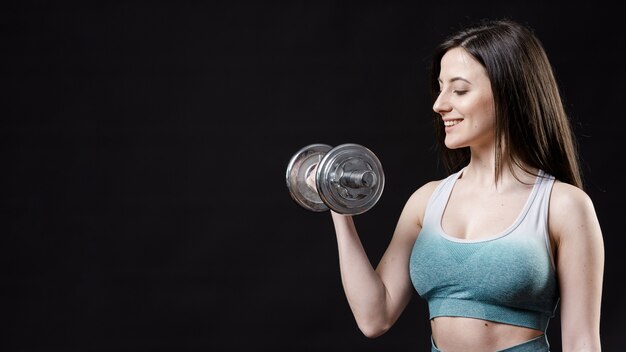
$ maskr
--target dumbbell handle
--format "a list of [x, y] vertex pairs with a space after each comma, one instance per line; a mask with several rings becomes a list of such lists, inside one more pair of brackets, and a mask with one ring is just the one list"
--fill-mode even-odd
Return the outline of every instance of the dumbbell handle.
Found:
[[[375, 187], [377, 180], [376, 174], [370, 170], [354, 170], [343, 173], [339, 180], [341, 186], [355, 189], [360, 188]], [[313, 191], [318, 193], [317, 186], [315, 180], [315, 174], [318, 164], [316, 163], [310, 167], [310, 168], [307, 172], [306, 182], [308, 187]]]
[[373, 171], [369, 170], [353, 170], [355, 171], [350, 171], [343, 174], [340, 179], [340, 184], [345, 187], [354, 188], [361, 188], [372, 187], [376, 185], [377, 179], [376, 175]]

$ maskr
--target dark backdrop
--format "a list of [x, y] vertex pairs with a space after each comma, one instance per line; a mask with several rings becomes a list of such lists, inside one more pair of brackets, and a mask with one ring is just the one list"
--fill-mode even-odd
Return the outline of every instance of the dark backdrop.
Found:
[[[556, 5], [543, 1], [504, 2], [286, 1], [73, 2], [27, 1], [1, 7], [2, 54], [2, 139], [2, 286], [4, 351], [259, 351], [269, 350], [418, 351], [430, 348], [426, 305], [416, 296], [390, 332], [375, 340], [366, 339], [357, 329], [341, 287], [335, 239], [329, 214], [308, 212], [291, 200], [285, 185], [285, 167], [296, 150], [311, 143], [360, 143], [372, 149], [382, 161], [387, 181], [384, 194], [374, 209], [355, 218], [363, 241], [374, 265], [383, 253], [405, 200], [421, 184], [444, 175], [434, 149], [427, 76], [430, 53], [436, 43], [458, 26], [478, 19], [508, 17], [533, 26], [549, 54], [579, 141], [587, 190], [594, 201], [605, 237], [606, 266], [601, 335], [606, 352], [624, 350], [623, 231], [618, 225], [623, 212], [623, 94], [624, 70], [622, 14], [615, 7], [596, 1]], [[549, 334], [555, 352], [561, 350], [558, 318], [551, 323]]]

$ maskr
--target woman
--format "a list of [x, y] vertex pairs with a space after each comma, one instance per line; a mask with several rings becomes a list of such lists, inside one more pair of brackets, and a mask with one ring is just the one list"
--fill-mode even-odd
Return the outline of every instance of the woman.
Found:
[[437, 48], [432, 65], [435, 121], [438, 140], [450, 175], [444, 179], [427, 183], [412, 194], [402, 211], [391, 241], [376, 269], [372, 267], [363, 248], [351, 217], [331, 212], [338, 242], [341, 276], [347, 298], [360, 329], [368, 337], [380, 336], [395, 323], [415, 291], [429, 303], [433, 351], [457, 352], [490, 351], [550, 351], [545, 329], [560, 303], [563, 351], [601, 351], [599, 325], [604, 259], [603, 238], [592, 202], [583, 190], [573, 136], [548, 59], [540, 42], [529, 29], [511, 21], [503, 20], [483, 23], [455, 34]]

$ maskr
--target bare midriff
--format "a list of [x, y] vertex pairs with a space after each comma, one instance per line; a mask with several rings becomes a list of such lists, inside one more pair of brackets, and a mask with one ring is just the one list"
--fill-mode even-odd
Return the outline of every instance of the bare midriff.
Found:
[[540, 330], [489, 321], [471, 318], [461, 317], [437, 317], [431, 320], [431, 325], [433, 338], [438, 349], [447, 352], [474, 352], [495, 351], [514, 346], [533, 339], [543, 334]]

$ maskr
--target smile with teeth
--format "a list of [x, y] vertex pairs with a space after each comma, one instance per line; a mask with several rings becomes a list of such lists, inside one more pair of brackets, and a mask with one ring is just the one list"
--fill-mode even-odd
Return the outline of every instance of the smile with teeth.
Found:
[[450, 127], [455, 125], [463, 121], [461, 120], [463, 119], [459, 119], [457, 120], [449, 120], [443, 121], [445, 127]]

